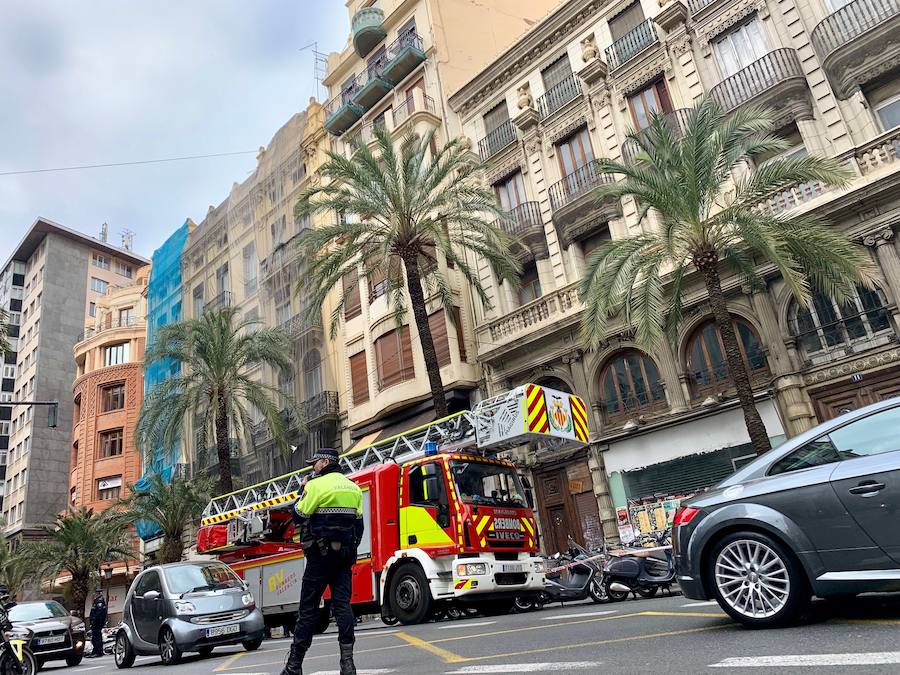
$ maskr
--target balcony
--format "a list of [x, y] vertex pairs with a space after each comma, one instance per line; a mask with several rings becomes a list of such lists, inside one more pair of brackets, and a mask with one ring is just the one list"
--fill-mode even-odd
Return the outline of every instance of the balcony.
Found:
[[486, 136], [478, 142], [480, 158], [484, 161], [495, 155], [512, 144], [517, 140], [517, 129], [511, 120], [507, 120], [494, 129], [488, 132]]
[[413, 89], [407, 96], [400, 105], [393, 110], [394, 127], [397, 128], [416, 113], [425, 112], [437, 117], [438, 113], [434, 100], [417, 89]]
[[571, 101], [581, 96], [583, 92], [580, 81], [577, 75], [573, 73], [546, 91], [543, 95], [538, 98], [538, 107], [541, 119], [548, 117]]
[[384, 12], [378, 7], [367, 7], [356, 12], [352, 19], [351, 26], [354, 48], [358, 56], [364, 57], [380, 42], [385, 39], [386, 33], [384, 26]]
[[145, 324], [145, 321], [136, 317], [131, 317], [120, 320], [104, 322], [103, 325], [87, 328], [80, 333], [76, 342], [80, 342], [107, 331], [122, 328], [141, 326]]
[[660, 42], [656, 26], [652, 19], [647, 19], [621, 38], [605, 49], [606, 61], [610, 71], [618, 68], [646, 49]]
[[535, 201], [528, 201], [507, 212], [504, 217], [495, 221], [494, 225], [501, 228], [508, 234], [516, 239], [513, 245], [513, 253], [523, 264], [533, 259], [540, 259], [547, 258], [549, 254], [539, 202]]
[[321, 330], [322, 325], [321, 316], [317, 315], [312, 317], [307, 316], [306, 310], [304, 310], [285, 321], [280, 324], [280, 328], [292, 338], [296, 339], [307, 335], [314, 331]]
[[783, 48], [771, 52], [724, 80], [710, 91], [711, 98], [725, 111], [731, 111], [742, 105], [750, 103], [775, 110], [777, 119], [787, 116], [791, 120], [812, 119], [812, 110], [806, 78], [796, 51], [788, 48]]
[[339, 397], [337, 391], [323, 391], [314, 395], [302, 402], [300, 406], [303, 417], [307, 424], [312, 424], [327, 417], [336, 418], [340, 415]]
[[352, 97], [352, 102], [363, 114], [370, 109], [388, 93], [393, 88], [393, 84], [382, 76], [382, 72], [387, 62], [386, 57], [381, 57], [367, 67], [367, 81], [359, 87]]
[[609, 198], [599, 202], [594, 194], [595, 187], [615, 181], [612, 175], [599, 172], [597, 161], [591, 161], [571, 173], [550, 187], [549, 192], [553, 218], [564, 247], [580, 240], [606, 227], [610, 219], [622, 215], [620, 200]]
[[900, 4], [895, 0], [855, 0], [836, 11], [821, 21], [812, 32], [811, 39], [822, 64], [823, 69], [837, 96], [842, 99], [848, 98], [859, 87], [895, 68], [900, 58], [900, 40], [895, 39], [900, 27]]
[[222, 291], [203, 305], [203, 313], [205, 313], [220, 310], [232, 306], [232, 293], [229, 291]]
[[580, 280], [541, 297], [514, 310], [500, 318], [478, 327], [479, 358], [483, 358], [486, 352], [493, 352], [492, 357], [503, 351], [522, 345], [529, 337], [549, 332], [577, 322], [582, 306], [578, 296]]
[[[664, 115], [664, 124], [668, 129], [673, 140], [677, 140], [682, 138], [687, 128], [690, 113], [690, 109], [679, 109]], [[623, 160], [628, 163], [633, 163], [637, 155], [642, 149], [639, 144], [627, 138], [622, 147]], [[647, 130], [637, 131], [637, 135], [644, 139], [647, 135]]]
[[387, 47], [387, 61], [382, 71], [382, 76], [394, 85], [398, 84], [405, 78], [420, 64], [425, 60], [426, 56], [422, 44], [422, 39], [414, 30], [402, 35]]
[[284, 242], [277, 245], [269, 256], [264, 257], [260, 263], [260, 274], [265, 281], [275, 273], [296, 260], [299, 256], [301, 252], [298, 245], [299, 240], [307, 230], [311, 229], [309, 219], [306, 218], [298, 225], [299, 231]]
[[340, 135], [356, 122], [362, 115], [364, 111], [357, 106], [352, 100], [360, 87], [357, 77], [353, 79], [338, 95], [333, 98], [324, 106], [326, 118], [324, 124], [325, 129], [334, 135]]

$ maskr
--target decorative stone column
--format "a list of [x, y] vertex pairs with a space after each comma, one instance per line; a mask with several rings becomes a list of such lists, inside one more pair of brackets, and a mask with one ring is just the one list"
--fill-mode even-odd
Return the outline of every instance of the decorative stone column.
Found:
[[684, 412], [690, 407], [680, 380], [677, 359], [668, 338], [664, 336], [660, 341], [654, 355], [657, 357], [667, 399], [672, 413]]
[[895, 328], [900, 328], [900, 292], [900, 259], [895, 244], [895, 233], [891, 227], [887, 227], [882, 230], [865, 237], [863, 241], [864, 245], [874, 249], [877, 261], [887, 284], [888, 300], [894, 307], [893, 312]]

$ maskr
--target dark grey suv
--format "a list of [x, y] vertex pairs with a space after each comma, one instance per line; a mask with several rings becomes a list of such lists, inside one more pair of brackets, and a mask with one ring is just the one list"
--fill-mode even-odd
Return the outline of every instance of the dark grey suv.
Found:
[[673, 532], [679, 583], [686, 597], [696, 599], [715, 598], [730, 617], [755, 628], [786, 624], [805, 608], [811, 597], [847, 596], [870, 591], [900, 591], [900, 398], [892, 398], [843, 415], [811, 429], [751, 462], [711, 490], [686, 501], [675, 517]]

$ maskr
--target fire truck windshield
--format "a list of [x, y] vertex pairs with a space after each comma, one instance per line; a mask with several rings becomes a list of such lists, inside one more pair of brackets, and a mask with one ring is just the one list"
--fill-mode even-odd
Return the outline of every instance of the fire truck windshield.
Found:
[[455, 484], [460, 497], [463, 501], [480, 505], [495, 506], [522, 507], [526, 506], [525, 494], [516, 471], [512, 467], [495, 464], [489, 464], [476, 461], [451, 460], [450, 465]]

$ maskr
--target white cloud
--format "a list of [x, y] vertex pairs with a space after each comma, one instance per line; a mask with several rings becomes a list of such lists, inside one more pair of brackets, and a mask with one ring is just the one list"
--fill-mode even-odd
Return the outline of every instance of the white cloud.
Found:
[[[311, 52], [298, 49], [316, 39], [322, 51], [341, 49], [349, 29], [343, 2], [303, 0], [193, 0], [189, 2], [122, 0], [92, 0], [88, 2], [33, 0], [6, 5], [0, 29], [0, 148], [0, 171], [112, 162], [254, 149], [267, 143], [275, 131], [315, 93]], [[154, 165], [0, 177], [0, 229], [5, 235], [0, 243], [0, 261], [6, 260], [15, 244], [38, 215], [93, 234], [103, 221], [109, 222], [112, 234], [126, 227], [138, 232], [134, 247], [147, 256], [187, 217], [202, 219], [209, 204], [220, 202], [234, 181], [243, 180], [256, 164], [254, 155]]]

